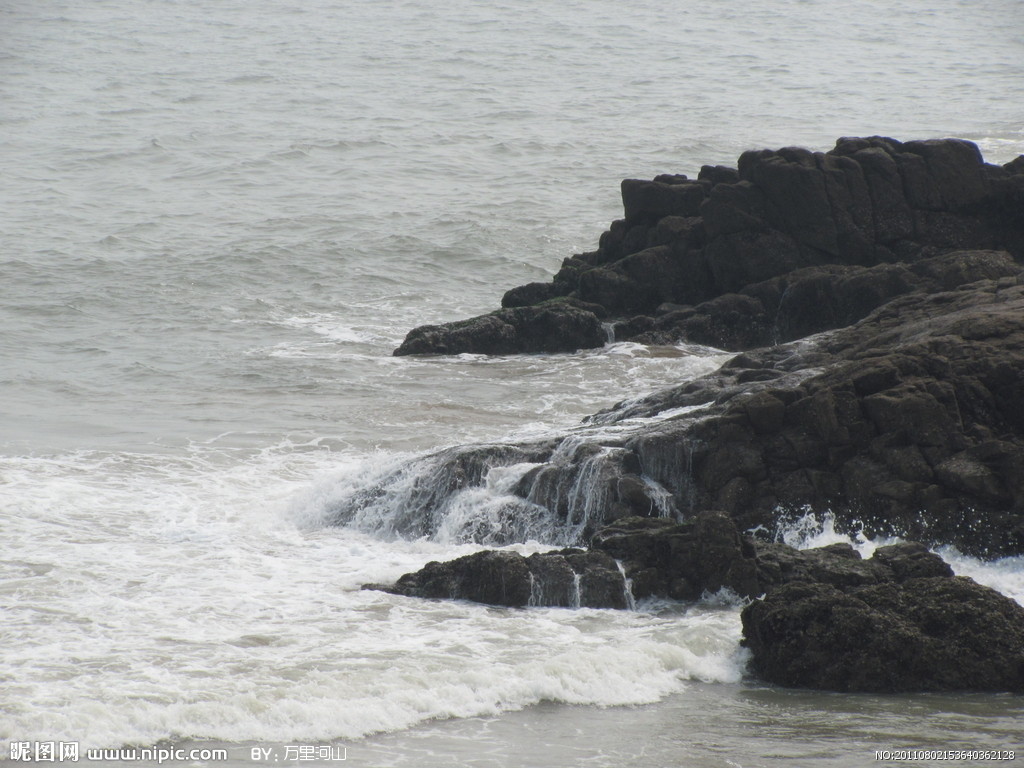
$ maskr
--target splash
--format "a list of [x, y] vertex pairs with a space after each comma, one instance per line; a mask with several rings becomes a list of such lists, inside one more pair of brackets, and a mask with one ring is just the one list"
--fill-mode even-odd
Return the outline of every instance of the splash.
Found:
[[[799, 549], [809, 549], [837, 543], [848, 543], [864, 558], [870, 558], [877, 548], [903, 541], [899, 537], [867, 537], [861, 525], [856, 524], [846, 531], [838, 527], [834, 515], [830, 512], [819, 515], [806, 511], [802, 516], [787, 519], [779, 523], [775, 532], [774, 539]], [[932, 550], [950, 565], [956, 575], [970, 577], [979, 583], [990, 587], [1024, 605], [1024, 556], [1007, 557], [994, 560], [985, 560], [961, 553], [956, 547], [946, 545], [936, 547]]]

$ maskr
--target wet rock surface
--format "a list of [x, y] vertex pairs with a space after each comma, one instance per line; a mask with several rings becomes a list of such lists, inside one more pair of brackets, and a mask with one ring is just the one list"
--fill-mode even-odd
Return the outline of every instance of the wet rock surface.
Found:
[[609, 608], [623, 609], [629, 607], [632, 600], [626, 580], [614, 559], [599, 551], [567, 549], [561, 551], [537, 553], [527, 556], [509, 550], [486, 550], [443, 563], [431, 562], [419, 571], [402, 576], [394, 585], [369, 585], [365, 587], [410, 597], [460, 599], [500, 606], [515, 607], [535, 606]]
[[[447, 525], [463, 494], [499, 484], [503, 492], [484, 515], [459, 530], [462, 538], [494, 546], [532, 539], [578, 547], [524, 557], [508, 550], [482, 552], [447, 563], [433, 563], [383, 589], [405, 595], [500, 604], [623, 608], [646, 596], [692, 600], [724, 590], [751, 601], [742, 615], [754, 673], [774, 683], [842, 691], [1024, 690], [1024, 609], [1008, 598], [953, 573], [926, 545], [949, 544], [983, 558], [1024, 552], [1024, 157], [1000, 167], [984, 163], [976, 146], [962, 140], [902, 141], [870, 137], [840, 139], [828, 154], [793, 148], [745, 152], [735, 168], [705, 166], [696, 180], [674, 175], [622, 182], [624, 215], [601, 236], [597, 250], [566, 259], [550, 283], [533, 283], [507, 291], [500, 310], [474, 319], [414, 329], [395, 354], [563, 352], [604, 345], [610, 325], [616, 339], [651, 344], [702, 344], [740, 353], [718, 371], [595, 414], [573, 433], [534, 444], [461, 447], [425, 457], [416, 482], [400, 470], [338, 507], [337, 522], [351, 524], [372, 515], [378, 500], [392, 498], [403, 511], [393, 528], [402, 535], [432, 535]], [[808, 514], [831, 515], [839, 528], [918, 541], [879, 549], [867, 561], [845, 544], [803, 551], [746, 535], [774, 531], [782, 521]]]
[[889, 692], [974, 690], [1024, 692], [1024, 609], [1016, 602], [967, 578], [933, 576], [842, 587], [823, 582], [791, 582], [771, 591], [763, 601], [754, 602], [742, 612], [746, 645], [752, 650], [752, 670], [764, 680], [786, 686], [842, 691]]
[[740, 533], [728, 514], [710, 510], [681, 523], [659, 518], [625, 518], [596, 532], [589, 549], [568, 548], [525, 556], [511, 550], [486, 550], [443, 563], [431, 562], [418, 572], [404, 575], [393, 585], [368, 585], [391, 593], [428, 598], [462, 599], [495, 605], [624, 608], [634, 599], [657, 597], [691, 601], [726, 590], [740, 599], [754, 599], [792, 582], [827, 584], [841, 589], [886, 583], [900, 583], [912, 578], [951, 578], [953, 574], [947, 563], [920, 544], [908, 542], [880, 548], [866, 561], [847, 543], [802, 551], [782, 543], [761, 541]]
[[744, 643], [752, 652], [752, 671], [764, 680], [786, 686], [842, 691], [883, 692], [974, 690], [1024, 692], [1024, 608], [1012, 600], [969, 579], [955, 576], [946, 562], [919, 543], [907, 542], [881, 547], [866, 561], [847, 543], [805, 550], [742, 536], [725, 513], [708, 512], [682, 524], [650, 518], [627, 518], [596, 533], [591, 550], [567, 549], [524, 556], [510, 550], [485, 550], [444, 563], [430, 562], [420, 571], [402, 576], [396, 584], [366, 586], [409, 597], [466, 600], [507, 607], [634, 608], [635, 600], [653, 596], [691, 600], [725, 591], [748, 602], [742, 613]]
[[395, 355], [431, 353], [448, 354], [472, 353], [491, 354], [512, 354], [526, 352], [542, 352], [551, 353], [573, 351], [583, 348], [599, 347], [605, 343], [607, 336], [599, 318], [593, 312], [566, 302], [553, 301], [536, 306], [508, 308], [464, 321], [437, 326], [421, 326], [410, 333], [400, 347], [395, 350]]
[[550, 284], [533, 283], [505, 294], [506, 308], [482, 318], [414, 330], [397, 353], [559, 351], [604, 344], [603, 317], [619, 337], [651, 344], [689, 342], [745, 351], [716, 374], [594, 416], [590, 423], [610, 425], [638, 416], [652, 419], [665, 410], [701, 406], [700, 416], [667, 419], [614, 441], [594, 436], [591, 444], [611, 450], [602, 460], [608, 490], [589, 501], [585, 512], [565, 508], [565, 494], [586, 458], [539, 469], [515, 491], [530, 503], [585, 522], [573, 544], [585, 543], [599, 526], [629, 514], [684, 515], [700, 509], [724, 509], [745, 528], [773, 527], [781, 513], [832, 512], [843, 525], [863, 525], [866, 534], [898, 535], [928, 543], [947, 543], [981, 556], [1024, 553], [1024, 177], [1024, 162], [987, 165], [974, 145], [960, 140], [900, 142], [882, 137], [840, 139], [828, 154], [792, 148], [746, 152], [735, 168], [705, 167], [696, 181], [671, 175], [622, 182], [625, 216], [601, 236], [599, 250], [567, 259]]

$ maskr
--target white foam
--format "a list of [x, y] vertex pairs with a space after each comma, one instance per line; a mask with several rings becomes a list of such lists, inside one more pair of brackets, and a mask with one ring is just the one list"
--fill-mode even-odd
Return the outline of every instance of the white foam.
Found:
[[979, 583], [994, 589], [1024, 605], [1024, 556], [1007, 557], [986, 561], [963, 554], [956, 547], [946, 546], [936, 550], [950, 565], [957, 575], [970, 577]]
[[[88, 747], [151, 742], [173, 735], [230, 741], [350, 738], [441, 717], [478, 715], [516, 709], [544, 700], [605, 706], [656, 701], [689, 680], [735, 681], [742, 673], [737, 610], [689, 614], [642, 606], [638, 612], [547, 609], [499, 610], [469, 603], [420, 601], [359, 589], [365, 582], [388, 582], [427, 563], [477, 551], [479, 546], [431, 541], [384, 541], [352, 529], [295, 526], [293, 516], [313, 521], [322, 510], [330, 483], [356, 485], [366, 472], [404, 457], [358, 458], [291, 444], [253, 454], [223, 453], [206, 445], [179, 456], [80, 453], [44, 458], [3, 459], [0, 502], [7, 513], [3, 531], [8, 558], [1, 562], [0, 605], [6, 619], [5, 651], [0, 667], [10, 703], [2, 736], [24, 740], [75, 740]], [[534, 540], [514, 548], [525, 554], [547, 548]], [[499, 475], [492, 480], [496, 492], [511, 480]]]
[[809, 512], [798, 518], [780, 526], [776, 532], [776, 538], [784, 543], [797, 549], [808, 549], [826, 546], [837, 543], [849, 543], [864, 558], [870, 558], [877, 547], [896, 543], [902, 539], [882, 537], [872, 539], [867, 537], [861, 528], [852, 533], [844, 533], [837, 530], [835, 517], [830, 511], [820, 516]]
[[[785, 543], [799, 549], [815, 548], [837, 543], [847, 543], [854, 547], [863, 558], [870, 558], [878, 547], [898, 543], [903, 539], [886, 537], [868, 538], [861, 529], [852, 534], [845, 534], [836, 530], [836, 522], [833, 514], [827, 513], [819, 517], [812, 513], [808, 513], [780, 528], [777, 535]], [[979, 583], [990, 587], [1024, 605], [1024, 556], [1007, 557], [994, 560], [984, 560], [961, 553], [956, 547], [946, 545], [938, 547], [933, 550], [949, 563], [955, 574], [970, 577]]]

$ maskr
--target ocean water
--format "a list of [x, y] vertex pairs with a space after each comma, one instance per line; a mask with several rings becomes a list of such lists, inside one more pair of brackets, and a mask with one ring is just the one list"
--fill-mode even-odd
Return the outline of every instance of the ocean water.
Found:
[[[506, 288], [551, 276], [565, 256], [590, 249], [620, 209], [618, 181], [731, 163], [744, 149], [792, 144], [826, 150], [838, 136], [881, 134], [903, 139], [954, 136], [975, 140], [992, 163], [1024, 153], [1024, 6], [1017, 0], [708, 2], [315, 0], [305, 2], [162, 0], [3, 0], [0, 17], [0, 761], [14, 744], [65, 743], [87, 748], [227, 748], [231, 764], [338, 764], [366, 766], [854, 766], [874, 762], [874, 749], [1020, 748], [1024, 703], [1003, 696], [840, 696], [776, 690], [747, 678], [736, 604], [713, 599], [696, 606], [650, 603], [633, 612], [552, 609], [502, 610], [477, 605], [409, 600], [358, 588], [480, 548], [455, 525], [431, 539], [401, 540], [382, 526], [330, 527], [331, 509], [387, 471], [443, 446], [565, 432], [591, 412], [707, 372], [728, 358], [714, 350], [625, 344], [558, 356], [394, 358], [389, 354], [411, 327], [492, 310]], [[1024, 602], [1024, 565], [1019, 558], [985, 564], [944, 548], [953, 567]], [[824, 519], [784, 532], [803, 547], [845, 538]], [[453, 511], [470, 516], [489, 502], [484, 493]], [[553, 543], [535, 538], [512, 546], [529, 553]]]

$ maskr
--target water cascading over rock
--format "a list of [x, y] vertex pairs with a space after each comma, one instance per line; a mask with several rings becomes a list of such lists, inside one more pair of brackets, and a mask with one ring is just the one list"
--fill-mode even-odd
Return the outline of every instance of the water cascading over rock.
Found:
[[745, 152], [734, 169], [705, 166], [695, 181], [676, 174], [622, 182], [624, 217], [601, 236], [598, 250], [566, 259], [550, 283], [534, 283], [507, 291], [501, 310], [472, 320], [413, 329], [395, 354], [547, 352], [601, 346], [610, 325], [616, 339], [651, 344], [700, 343], [741, 352], [716, 372], [596, 414], [571, 433], [533, 444], [467, 447], [426, 456], [340, 504], [336, 520], [405, 535], [430, 535], [497, 544], [533, 538], [558, 546], [590, 544], [590, 550], [566, 549], [524, 557], [512, 551], [487, 551], [427, 567], [381, 588], [408, 596], [467, 599], [509, 606], [624, 607], [647, 595], [692, 600], [719, 589], [752, 601], [742, 615], [757, 674], [777, 683], [841, 690], [1024, 690], [1024, 608], [988, 588], [952, 576], [947, 565], [918, 542], [881, 548], [866, 562], [848, 546], [802, 552], [751, 538], [794, 511], [827, 513], [871, 536], [896, 535], [984, 556], [1024, 552], [1024, 156], [1003, 166], [985, 164], [975, 144], [953, 139], [908, 142], [872, 137], [840, 139], [828, 154], [791, 148]]

